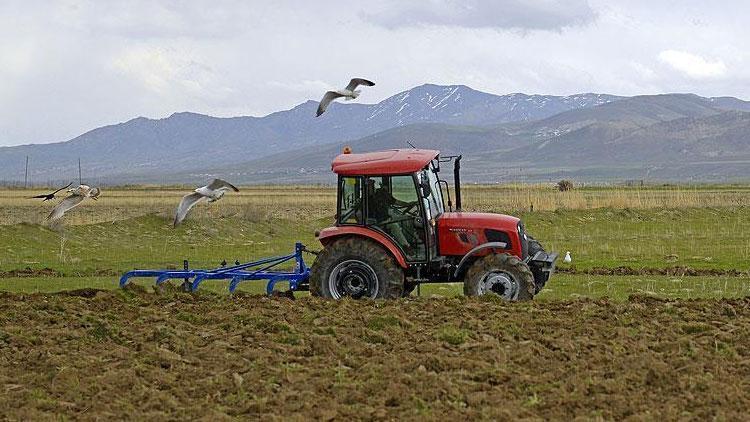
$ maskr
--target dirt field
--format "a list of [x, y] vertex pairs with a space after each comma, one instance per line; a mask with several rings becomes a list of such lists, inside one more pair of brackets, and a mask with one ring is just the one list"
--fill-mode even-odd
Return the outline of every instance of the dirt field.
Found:
[[634, 419], [743, 419], [750, 404], [750, 349], [750, 299], [687, 301], [666, 301], [636, 296], [623, 303], [604, 300], [556, 301], [510, 304], [490, 299], [420, 298], [386, 302], [323, 301], [307, 298], [295, 300], [244, 295], [227, 298], [208, 293], [189, 295], [169, 291], [158, 295], [136, 286], [132, 291], [79, 291], [67, 294], [33, 295], [0, 292], [0, 413], [8, 419], [180, 419], [249, 417], [267, 419], [450, 419], [456, 417], [494, 419], [539, 418], [565, 420], [575, 418]]
[[[315, 247], [314, 231], [331, 224], [335, 199], [331, 187], [252, 187], [210, 206], [198, 206], [183, 225], [174, 230], [171, 215], [184, 190], [155, 187], [107, 190], [100, 200], [79, 207], [57, 227], [43, 221], [53, 204], [42, 204], [26, 199], [33, 191], [0, 190], [0, 291], [0, 353], [0, 420], [93, 419], [135, 420], [236, 419], [286, 420], [523, 419], [746, 419], [750, 381], [750, 284], [747, 263], [750, 258], [750, 186], [615, 188], [591, 188], [559, 193], [547, 186], [466, 187], [465, 209], [518, 214], [549, 250], [573, 252], [573, 264], [559, 263], [558, 272], [533, 303], [516, 304], [460, 297], [461, 285], [423, 285], [422, 296], [391, 302], [328, 302], [300, 296], [296, 301], [259, 296], [263, 283], [241, 285], [242, 293], [229, 298], [225, 283], [206, 283], [195, 297], [170, 290], [157, 296], [146, 279], [128, 292], [116, 290], [118, 276], [129, 269], [177, 267], [186, 259], [197, 268], [288, 253], [296, 240]], [[85, 288], [77, 293], [48, 293]]]

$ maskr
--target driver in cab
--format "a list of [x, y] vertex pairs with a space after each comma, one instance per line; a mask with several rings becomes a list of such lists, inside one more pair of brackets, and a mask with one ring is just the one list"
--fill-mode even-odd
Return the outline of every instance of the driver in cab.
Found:
[[[367, 183], [368, 203], [368, 213], [370, 218], [374, 218], [379, 223], [386, 222], [381, 227], [389, 233], [402, 247], [410, 244], [404, 235], [401, 223], [397, 221], [405, 216], [398, 208], [405, 209], [414, 204], [394, 198], [388, 188], [382, 183], [376, 188], [376, 182], [372, 179], [368, 179]], [[387, 221], [397, 220], [390, 225]]]

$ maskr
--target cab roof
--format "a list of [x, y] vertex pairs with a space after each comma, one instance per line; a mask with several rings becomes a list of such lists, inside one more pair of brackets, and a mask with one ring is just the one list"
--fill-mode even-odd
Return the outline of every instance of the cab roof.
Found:
[[395, 149], [375, 152], [340, 154], [332, 161], [332, 170], [337, 174], [346, 176], [367, 175], [386, 175], [407, 174], [416, 172], [424, 168], [434, 159], [438, 156], [439, 150], [409, 149]]

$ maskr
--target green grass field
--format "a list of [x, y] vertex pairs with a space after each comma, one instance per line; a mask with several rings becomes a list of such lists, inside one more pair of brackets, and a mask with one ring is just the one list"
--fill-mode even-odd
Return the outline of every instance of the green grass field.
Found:
[[[633, 295], [650, 295], [669, 299], [728, 298], [737, 298], [750, 296], [750, 279], [743, 277], [698, 276], [681, 277], [659, 276], [599, 276], [558, 273], [534, 300], [550, 300], [607, 297], [616, 300], [624, 300]], [[0, 278], [0, 290], [24, 293], [49, 293], [65, 290], [75, 290], [89, 288], [108, 290], [117, 288], [117, 277], [87, 276], [89, 277], [12, 277]], [[458, 283], [426, 284], [420, 288], [420, 296], [459, 296], [463, 294], [462, 285]], [[227, 295], [227, 283], [218, 281], [206, 281], [201, 286], [201, 291], [221, 295]], [[238, 287], [237, 291], [255, 294], [265, 293], [265, 284], [261, 282], [246, 282]], [[153, 284], [152, 280], [140, 279], [133, 282], [146, 287]], [[286, 283], [279, 283], [276, 288], [284, 290]], [[308, 292], [301, 292], [297, 295], [303, 298]]]
[[[185, 223], [176, 229], [171, 226], [171, 209], [181, 190], [129, 189], [107, 191], [100, 201], [79, 207], [61, 224], [50, 226], [42, 221], [50, 206], [25, 199], [30, 192], [19, 190], [0, 191], [3, 222], [0, 227], [0, 289], [25, 292], [62, 290], [85, 287], [116, 288], [118, 275], [133, 268], [179, 268], [187, 258], [192, 267], [215, 267], [223, 260], [235, 262], [291, 252], [295, 241], [301, 241], [313, 249], [319, 247], [313, 232], [331, 224], [335, 197], [329, 187], [260, 187], [243, 189], [242, 195], [230, 196], [214, 205], [198, 207]], [[744, 297], [750, 251], [750, 209], [745, 203], [748, 190], [742, 187], [665, 188], [635, 189], [589, 188], [563, 193], [541, 186], [513, 187], [502, 189], [495, 187], [470, 187], [465, 194], [466, 209], [507, 213], [523, 218], [529, 231], [550, 250], [573, 253], [573, 265], [559, 264], [570, 273], [558, 273], [538, 299], [572, 298], [580, 296], [625, 298], [632, 293], [645, 293], [668, 297]], [[684, 267], [703, 271], [699, 277], [653, 275], [655, 270]], [[462, 289], [456, 285], [424, 285], [423, 294], [455, 295]], [[546, 206], [532, 212], [517, 205], [527, 196]], [[627, 267], [635, 276], [611, 276], [600, 270]], [[630, 206], [623, 208], [595, 207], [591, 204], [619, 202]], [[262, 292], [261, 283], [243, 288]], [[208, 288], [223, 293], [225, 285]], [[670, 197], [678, 207], [667, 207]], [[592, 268], [605, 275], [590, 275]], [[737, 273], [730, 277], [722, 274], [730, 271]], [[714, 202], [717, 206], [704, 206], [705, 202]]]
[[214, 204], [198, 206], [182, 226], [172, 229], [172, 212], [184, 190], [162, 187], [107, 189], [97, 202], [84, 203], [52, 227], [43, 221], [52, 206], [25, 199], [32, 191], [0, 190], [0, 349], [4, 351], [0, 366], [0, 412], [11, 420], [123, 419], [243, 419], [402, 420], [419, 419], [518, 420], [642, 420], [740, 420], [747, 412], [748, 335], [750, 331], [749, 188], [740, 186], [617, 188], [588, 187], [565, 193], [541, 186], [469, 186], [465, 192], [465, 209], [514, 214], [524, 218], [528, 230], [550, 250], [573, 253], [573, 264], [563, 264], [533, 302], [509, 303], [492, 296], [463, 298], [461, 284], [425, 284], [418, 289], [421, 297], [389, 301], [324, 301], [299, 292], [297, 300], [265, 297], [263, 282], [240, 283], [239, 294], [229, 296], [226, 282], [207, 280], [196, 294], [181, 293], [175, 283], [155, 291], [152, 280], [138, 278], [133, 289], [118, 290], [119, 275], [133, 268], [180, 268], [186, 258], [193, 268], [290, 253], [296, 240], [318, 249], [313, 232], [333, 223], [334, 190], [324, 187], [251, 187]]

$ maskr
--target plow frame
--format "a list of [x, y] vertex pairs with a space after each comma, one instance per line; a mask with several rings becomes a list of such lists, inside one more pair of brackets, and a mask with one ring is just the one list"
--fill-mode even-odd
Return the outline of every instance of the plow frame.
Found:
[[[213, 269], [189, 269], [186, 261], [184, 270], [144, 270], [138, 269], [127, 272], [120, 279], [119, 285], [122, 289], [129, 283], [131, 278], [156, 278], [156, 287], [169, 280], [176, 279], [182, 279], [186, 290], [195, 292], [204, 280], [230, 280], [229, 292], [233, 293], [241, 281], [260, 280], [268, 280], [266, 288], [267, 294], [272, 295], [276, 283], [288, 280], [290, 291], [296, 291], [305, 286], [309, 278], [310, 270], [305, 263], [302, 254], [306, 249], [302, 243], [297, 242], [293, 253], [287, 255], [275, 256], [228, 267], [220, 267]], [[276, 266], [294, 259], [295, 265], [293, 271], [286, 271], [272, 270]]]

